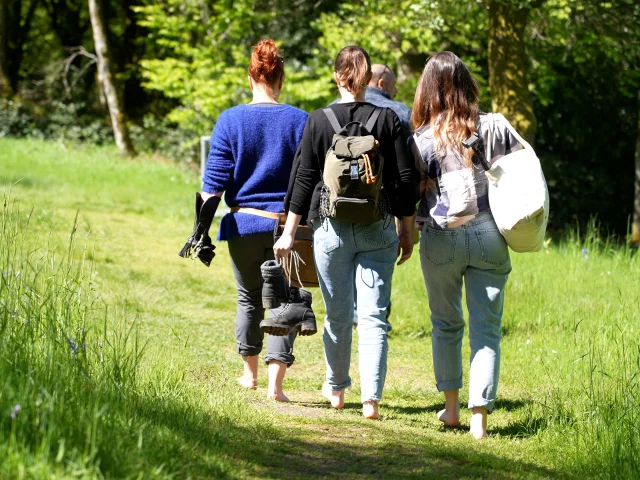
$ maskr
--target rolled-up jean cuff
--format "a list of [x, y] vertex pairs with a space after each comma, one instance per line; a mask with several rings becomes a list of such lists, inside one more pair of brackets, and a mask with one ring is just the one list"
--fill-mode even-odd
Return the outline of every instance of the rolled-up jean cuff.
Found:
[[468, 404], [468, 409], [470, 410], [476, 407], [483, 407], [487, 409], [488, 413], [492, 413], [494, 409], [495, 404], [495, 400], [490, 401], [488, 400], [475, 401], [473, 402], [470, 400]]
[[295, 359], [295, 355], [280, 352], [278, 353], [268, 353], [265, 357], [265, 362], [267, 365], [272, 361], [276, 361], [284, 363], [288, 366], [290, 366], [294, 363]]
[[326, 382], [330, 387], [333, 392], [339, 392], [351, 387], [351, 379], [349, 379], [349, 380], [339, 385], [334, 386], [330, 385], [328, 381]]
[[236, 345], [238, 353], [243, 356], [255, 356], [260, 354], [263, 348], [262, 345], [256, 347], [252, 347], [238, 343]]
[[363, 403], [363, 404], [368, 401], [372, 401], [379, 402], [381, 401], [381, 398], [375, 395], [368, 398], [361, 397], [361, 403]]
[[463, 379], [458, 379], [456, 380], [451, 380], [443, 382], [439, 382], [436, 384], [438, 392], [457, 390], [461, 389], [463, 385], [462, 380]]

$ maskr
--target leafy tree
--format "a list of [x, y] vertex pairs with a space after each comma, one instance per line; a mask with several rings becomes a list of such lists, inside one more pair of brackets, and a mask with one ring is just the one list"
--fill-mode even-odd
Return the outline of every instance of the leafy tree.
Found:
[[527, 79], [528, 59], [525, 53], [525, 31], [531, 9], [536, 8], [543, 4], [544, 0], [492, 0], [488, 2], [489, 18], [489, 39], [488, 44], [489, 66], [489, 82], [492, 100], [492, 110], [501, 112], [526, 139], [533, 143], [536, 129], [536, 119]]
[[467, 63], [483, 84], [487, 72], [480, 65], [485, 57], [484, 46], [486, 42], [486, 15], [479, 1], [466, 2], [460, 1], [444, 2], [428, 0], [374, 1], [369, 0], [352, 4], [344, 2], [337, 11], [322, 15], [316, 23], [317, 28], [323, 33], [319, 41], [322, 48], [318, 53], [324, 57], [322, 63], [330, 79], [331, 64], [337, 53], [342, 47], [351, 44], [361, 45], [368, 51], [374, 63], [385, 63], [395, 69], [398, 80], [398, 100], [412, 105], [417, 80], [429, 54], [442, 50], [453, 50]]
[[636, 93], [640, 85], [638, 73], [639, 60], [640, 10], [636, 2], [622, 0], [614, 4], [592, 0], [550, 0], [541, 8], [531, 12], [527, 50], [532, 60], [531, 82], [535, 108], [538, 119], [537, 152], [541, 157], [550, 188], [552, 209], [552, 224], [557, 228], [586, 224], [590, 216], [597, 216], [605, 227], [618, 232], [625, 232], [633, 201], [633, 152], [637, 132], [638, 105]]
[[145, 79], [145, 87], [162, 92], [165, 96], [179, 100], [180, 104], [169, 113], [168, 118], [176, 123], [190, 125], [195, 132], [205, 132], [210, 130], [214, 120], [225, 109], [248, 98], [247, 73], [250, 46], [264, 34], [269, 33], [256, 27], [266, 22], [271, 14], [255, 11], [254, 2], [245, 0], [235, 1], [204, 2], [197, 0], [163, 0], [148, 3], [135, 9], [142, 15], [141, 25], [148, 29], [152, 38], [164, 51], [162, 58], [145, 59], [141, 62]]
[[101, 0], [89, 0], [89, 8], [95, 47], [97, 57], [98, 77], [105, 96], [107, 101], [113, 130], [116, 143], [122, 153], [131, 156], [135, 154], [129, 135], [124, 112], [122, 107], [123, 103], [121, 94], [114, 83], [109, 46], [107, 39]]
[[7, 97], [17, 92], [21, 66], [25, 52], [24, 48], [39, 1], [35, 0], [26, 1], [20, 0], [1, 0], [0, 5], [0, 87], [2, 91], [0, 95]]

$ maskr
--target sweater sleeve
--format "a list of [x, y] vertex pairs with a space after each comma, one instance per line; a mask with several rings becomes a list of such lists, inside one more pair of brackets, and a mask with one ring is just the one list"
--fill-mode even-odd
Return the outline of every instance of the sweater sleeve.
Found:
[[395, 158], [397, 167], [397, 174], [396, 197], [397, 201], [395, 211], [396, 216], [401, 217], [414, 215], [415, 210], [415, 206], [417, 199], [417, 193], [419, 181], [419, 175], [415, 168], [414, 161], [408, 150], [407, 140], [401, 123], [397, 115], [393, 113], [392, 133], [393, 145], [393, 151], [392, 153]]
[[309, 212], [313, 190], [320, 180], [320, 173], [319, 162], [313, 147], [312, 124], [312, 118], [308, 117], [296, 155], [294, 163], [298, 167], [293, 169], [291, 174], [295, 176], [289, 204], [289, 209], [292, 213], [304, 216]]
[[210, 149], [208, 159], [203, 177], [203, 186], [202, 191], [206, 193], [217, 193], [225, 191], [232, 182], [235, 165], [235, 160], [227, 132], [225, 117], [223, 113], [216, 123], [210, 139]]

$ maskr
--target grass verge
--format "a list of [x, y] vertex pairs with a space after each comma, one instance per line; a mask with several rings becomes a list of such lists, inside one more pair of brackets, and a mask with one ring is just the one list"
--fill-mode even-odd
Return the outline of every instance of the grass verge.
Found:
[[[354, 388], [347, 393], [347, 409], [332, 412], [318, 394], [324, 372], [321, 335], [302, 339], [296, 343], [296, 362], [285, 378], [285, 389], [294, 403], [282, 406], [265, 400], [265, 374], [257, 392], [245, 392], [234, 383], [242, 368], [234, 349], [235, 288], [225, 244], [220, 242], [210, 270], [176, 257], [191, 227], [191, 198], [199, 183], [194, 174], [151, 159], [123, 160], [110, 150], [34, 141], [2, 139], [0, 173], [4, 194], [0, 255], [0, 478], [63, 478], [390, 478], [539, 478], [577, 476], [636, 479], [640, 475], [639, 400], [640, 277], [637, 254], [599, 239], [595, 232], [554, 244], [537, 255], [513, 255], [514, 269], [507, 287], [499, 403], [491, 416], [488, 441], [474, 442], [464, 428], [443, 431], [434, 417], [443, 400], [435, 389], [431, 364], [429, 311], [417, 255], [395, 273], [388, 377], [380, 422], [365, 422], [360, 416], [356, 352], [353, 357]], [[320, 319], [324, 310], [318, 290], [314, 291], [314, 308]]]

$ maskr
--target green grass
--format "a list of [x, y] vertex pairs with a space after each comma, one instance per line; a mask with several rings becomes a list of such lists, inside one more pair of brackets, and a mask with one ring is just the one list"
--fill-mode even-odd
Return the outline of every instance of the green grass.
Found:
[[[218, 242], [217, 255], [209, 269], [176, 256], [192, 227], [192, 194], [199, 189], [197, 174], [151, 158], [124, 160], [108, 148], [72, 147], [49, 142], [4, 139], [0, 141], [0, 185], [4, 198], [0, 250], [0, 478], [533, 478], [566, 477], [637, 478], [640, 474], [640, 346], [640, 261], [633, 251], [604, 242], [592, 231], [581, 241], [574, 236], [535, 255], [512, 255], [514, 268], [507, 287], [499, 401], [489, 420], [489, 439], [476, 443], [464, 428], [443, 431], [434, 417], [443, 402], [435, 387], [431, 364], [429, 311], [417, 254], [394, 275], [392, 325], [387, 383], [379, 422], [364, 421], [360, 415], [357, 356], [353, 357], [354, 388], [346, 393], [347, 409], [331, 411], [318, 393], [325, 374], [321, 334], [296, 342], [296, 362], [285, 378], [285, 389], [293, 404], [276, 404], [265, 400], [266, 371], [262, 371], [257, 392], [242, 391], [234, 382], [242, 367], [234, 343], [235, 289], [226, 244]], [[319, 319], [324, 315], [321, 295], [314, 289], [314, 308]], [[16, 404], [22, 408], [11, 418]]]

